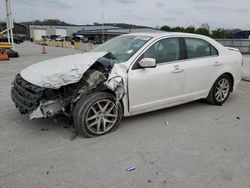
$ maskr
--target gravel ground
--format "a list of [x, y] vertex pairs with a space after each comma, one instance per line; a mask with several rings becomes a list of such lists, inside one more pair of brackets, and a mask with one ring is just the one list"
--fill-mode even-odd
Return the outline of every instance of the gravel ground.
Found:
[[[202, 101], [198, 101], [150, 113], [124, 119], [119, 129], [113, 133], [99, 138], [87, 139], [79, 137], [72, 140], [72, 132], [66, 127], [67, 123], [62, 118], [56, 121], [50, 120], [37, 120], [29, 121], [27, 116], [20, 115], [14, 106], [10, 98], [10, 87], [15, 74], [25, 67], [37, 61], [79, 52], [73, 49], [47, 48], [48, 54], [41, 55], [42, 47], [26, 42], [16, 47], [22, 57], [10, 61], [0, 63], [0, 151], [0, 188], [63, 187], [67, 188], [100, 187], [156, 187], [181, 187], [185, 188], [204, 187], [210, 188], [217, 187], [244, 188], [250, 187], [250, 92], [250, 83], [242, 81], [237, 91], [231, 95], [227, 102], [222, 107], [210, 105]], [[126, 170], [130, 166], [137, 168], [130, 172]]]

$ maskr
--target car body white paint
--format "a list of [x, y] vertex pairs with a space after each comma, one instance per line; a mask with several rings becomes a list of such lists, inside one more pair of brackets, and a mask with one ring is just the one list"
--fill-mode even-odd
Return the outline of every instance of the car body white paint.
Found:
[[[106, 84], [111, 88], [113, 83], [109, 82], [114, 78], [119, 78], [123, 79], [124, 93], [122, 100], [124, 111], [124, 116], [129, 116], [143, 113], [168, 107], [177, 105], [207, 97], [213, 84], [219, 76], [225, 73], [229, 73], [233, 76], [234, 82], [234, 89], [236, 88], [241, 79], [242, 66], [241, 68], [242, 56], [237, 49], [227, 48], [210, 38], [205, 36], [185, 33], [168, 33], [167, 32], [154, 34], [150, 33], [130, 34], [137, 36], [147, 36], [152, 38], [127, 61], [119, 64], [115, 64], [110, 74]], [[22, 77], [33, 84], [44, 87], [58, 88], [64, 85], [77, 82], [88, 68], [100, 57], [104, 56], [108, 52], [96, 53], [90, 53], [80, 54], [54, 59], [38, 64], [29, 67], [21, 72]], [[219, 56], [213, 56], [182, 60], [159, 64], [154, 68], [144, 68], [133, 70], [132, 67], [146, 50], [156, 42], [162, 39], [172, 37], [189, 37], [201, 39], [206, 41], [215, 47], [219, 51]], [[72, 74], [72, 70], [77, 70], [76, 74]], [[50, 83], [48, 87], [45, 83]]]
[[74, 83], [78, 82], [86, 71], [96, 62], [98, 58], [105, 56], [108, 52], [91, 52], [89, 53], [81, 53], [57, 58], [48, 60], [32, 65], [21, 71], [21, 76], [27, 81], [33, 84], [41, 87], [57, 89], [63, 86]]

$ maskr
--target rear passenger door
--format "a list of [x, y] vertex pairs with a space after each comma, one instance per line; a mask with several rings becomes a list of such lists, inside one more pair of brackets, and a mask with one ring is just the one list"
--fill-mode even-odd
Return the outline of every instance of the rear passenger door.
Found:
[[202, 96], [205, 96], [209, 91], [212, 83], [216, 74], [216, 69], [219, 68], [215, 65], [219, 62], [219, 58], [217, 49], [211, 45], [211, 44], [204, 40], [197, 38], [184, 38], [184, 45], [186, 49], [187, 54], [186, 55], [187, 57], [185, 69], [186, 73], [185, 76], [185, 80], [183, 93], [185, 98], [198, 98]]

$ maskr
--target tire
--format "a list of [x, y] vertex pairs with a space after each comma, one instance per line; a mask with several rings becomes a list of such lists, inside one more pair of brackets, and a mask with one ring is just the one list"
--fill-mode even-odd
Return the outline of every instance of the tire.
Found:
[[212, 87], [208, 96], [206, 100], [210, 103], [213, 104], [217, 105], [222, 106], [223, 103], [227, 100], [229, 96], [231, 91], [232, 91], [232, 87], [233, 87], [231, 78], [229, 76], [224, 74], [225, 75], [222, 75], [217, 79]]
[[121, 120], [123, 116], [123, 110], [122, 106], [120, 102], [116, 103], [116, 97], [110, 93], [104, 92], [96, 92], [83, 97], [77, 103], [73, 115], [74, 125], [78, 132], [84, 137], [88, 138], [100, 136], [107, 134], [114, 131], [119, 127]]

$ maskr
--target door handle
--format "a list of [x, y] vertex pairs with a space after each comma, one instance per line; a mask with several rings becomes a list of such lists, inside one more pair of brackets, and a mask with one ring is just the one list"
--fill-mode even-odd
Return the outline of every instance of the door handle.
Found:
[[185, 70], [178, 67], [177, 67], [173, 69], [175, 70], [172, 71], [172, 73], [181, 73]]
[[223, 64], [219, 62], [216, 62], [212, 65], [215, 66], [221, 66]]

